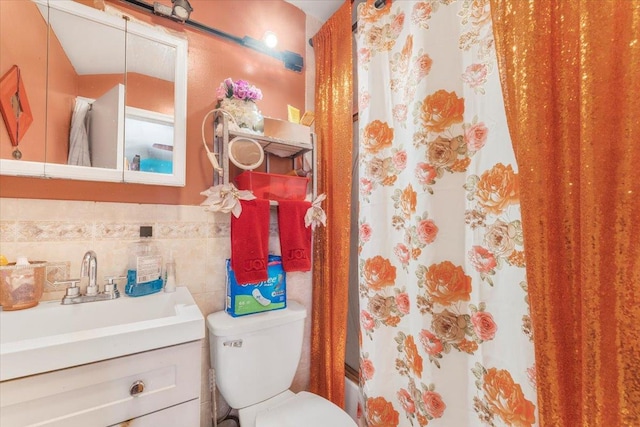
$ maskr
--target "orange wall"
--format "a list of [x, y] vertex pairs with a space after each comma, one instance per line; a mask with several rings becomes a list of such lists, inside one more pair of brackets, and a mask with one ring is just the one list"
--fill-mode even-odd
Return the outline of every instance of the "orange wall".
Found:
[[[199, 193], [212, 185], [213, 174], [201, 141], [201, 123], [206, 113], [216, 105], [215, 90], [223, 79], [230, 77], [234, 80], [244, 79], [262, 89], [264, 99], [258, 102], [258, 107], [265, 116], [283, 119], [287, 117], [287, 103], [303, 109], [305, 93], [305, 74], [286, 70], [282, 62], [229, 41], [145, 12], [118, 1], [109, 0], [108, 3], [123, 10], [135, 18], [157, 25], [161, 25], [176, 34], [186, 36], [188, 40], [187, 157], [186, 186], [181, 188], [132, 184], [104, 183], [0, 176], [0, 197], [109, 201], [198, 205], [205, 199]], [[292, 51], [304, 56], [305, 50], [305, 14], [298, 9], [283, 1], [242, 0], [189, 0], [195, 10], [191, 16], [192, 20], [239, 37], [248, 36], [258, 39], [269, 29], [277, 32], [280, 41], [277, 49]]]
[[[47, 43], [47, 34], [45, 22], [34, 3], [23, 1], [0, 1], [0, 25], [3, 35], [0, 39], [0, 77], [9, 71], [13, 65], [18, 65], [24, 83], [33, 117], [33, 122], [21, 140], [19, 148], [23, 154], [23, 158], [39, 162], [44, 161], [45, 151], [44, 147], [45, 139]], [[0, 119], [0, 158], [11, 158], [13, 148], [4, 121]], [[20, 16], [32, 21], [42, 23], [36, 30], [25, 32], [16, 16]]]
[[129, 72], [126, 77], [126, 105], [132, 107], [143, 109], [169, 115], [174, 115], [174, 83], [153, 77]]
[[[126, 105], [132, 107], [138, 108], [169, 115], [173, 115], [174, 111], [174, 83], [153, 77], [129, 72], [126, 76]], [[124, 74], [95, 74], [89, 75], [77, 76], [78, 88], [76, 95], [95, 99], [99, 98], [118, 84], [125, 83], [125, 78]]]

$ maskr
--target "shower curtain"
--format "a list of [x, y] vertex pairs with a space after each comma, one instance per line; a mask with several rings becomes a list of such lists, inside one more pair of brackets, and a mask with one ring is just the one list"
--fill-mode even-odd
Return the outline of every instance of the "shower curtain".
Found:
[[361, 425], [372, 427], [413, 426], [534, 426], [537, 421], [533, 337], [529, 314], [516, 165], [507, 127], [495, 55], [489, 0], [388, 1], [379, 9], [369, 0], [358, 7], [357, 36], [359, 127], [359, 210], [358, 263], [360, 312], [360, 381], [362, 393]]
[[[640, 246], [637, 239], [640, 234], [640, 182], [637, 171], [640, 155], [640, 0], [580, 1], [562, 2], [492, 0], [492, 11], [500, 71], [509, 125], [521, 171], [521, 197], [532, 321], [536, 331], [536, 358], [538, 367], [539, 425], [593, 427], [640, 426]], [[523, 165], [545, 165], [541, 167], [527, 167]]]
[[319, 394], [340, 406], [344, 406], [344, 373], [349, 265], [351, 208], [350, 198], [351, 192], [352, 128], [353, 60], [351, 52], [352, 41], [351, 24], [352, 9], [349, 0], [345, 0], [341, 7], [329, 18], [313, 38], [316, 66], [315, 104], [318, 166], [317, 180], [319, 193], [328, 195], [323, 204], [327, 217], [327, 227], [319, 227], [314, 231], [313, 282], [313, 293], [311, 339], [310, 391]]

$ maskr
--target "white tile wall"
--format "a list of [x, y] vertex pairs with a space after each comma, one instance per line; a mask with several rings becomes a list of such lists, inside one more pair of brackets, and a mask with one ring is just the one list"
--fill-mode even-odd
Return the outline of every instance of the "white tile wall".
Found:
[[[140, 225], [153, 225], [154, 239], [165, 254], [172, 250], [176, 262], [178, 285], [187, 286], [205, 317], [212, 312], [223, 309], [225, 294], [225, 259], [230, 256], [230, 214], [205, 212], [200, 206], [146, 205], [139, 204], [0, 198], [0, 251], [10, 262], [23, 255], [32, 260], [67, 263], [71, 277], [79, 276], [81, 258], [87, 250], [94, 250], [98, 257], [98, 277], [124, 275], [126, 271], [128, 244], [138, 239]], [[309, 379], [309, 347], [311, 308], [311, 273], [290, 273], [287, 277], [288, 297], [305, 305], [308, 311], [303, 354], [292, 389], [298, 391], [307, 389]], [[211, 426], [210, 418], [211, 398], [206, 379], [209, 367], [208, 338], [203, 343], [203, 376], [201, 426]], [[273, 253], [280, 254], [276, 216], [273, 210], [270, 229], [270, 248]], [[48, 287], [42, 300], [60, 299], [64, 291]], [[217, 404], [219, 413], [224, 413], [225, 406], [223, 402]]]

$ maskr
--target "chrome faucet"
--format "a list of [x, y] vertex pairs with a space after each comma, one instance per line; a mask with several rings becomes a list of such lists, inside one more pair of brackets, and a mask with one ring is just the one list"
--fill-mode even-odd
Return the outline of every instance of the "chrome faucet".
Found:
[[94, 251], [90, 250], [85, 253], [82, 260], [80, 276], [81, 284], [82, 286], [83, 282], [82, 281], [86, 279], [87, 284], [86, 295], [89, 296], [94, 296], [98, 294], [97, 275], [97, 257]]
[[[98, 301], [111, 300], [121, 297], [118, 290], [116, 280], [127, 278], [125, 277], [107, 277], [108, 282], [104, 287], [104, 291], [100, 293], [97, 281], [97, 257], [94, 251], [88, 250], [82, 258], [80, 277], [79, 279], [71, 279], [64, 281], [55, 281], [54, 285], [70, 284], [66, 290], [66, 294], [62, 299], [61, 304], [66, 305]], [[87, 284], [85, 295], [81, 294], [81, 285]]]

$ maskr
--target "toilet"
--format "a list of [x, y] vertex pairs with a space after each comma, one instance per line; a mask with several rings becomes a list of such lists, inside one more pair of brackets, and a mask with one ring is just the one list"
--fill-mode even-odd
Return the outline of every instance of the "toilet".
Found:
[[212, 313], [207, 318], [207, 327], [209, 332], [211, 364], [215, 371], [217, 388], [230, 406], [238, 410], [241, 427], [356, 427], [357, 425], [350, 416], [335, 404], [317, 395], [307, 392], [292, 393], [289, 388], [295, 375], [301, 354], [306, 310], [302, 305], [294, 301], [287, 301], [287, 308], [234, 318], [223, 311]]

